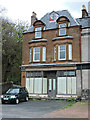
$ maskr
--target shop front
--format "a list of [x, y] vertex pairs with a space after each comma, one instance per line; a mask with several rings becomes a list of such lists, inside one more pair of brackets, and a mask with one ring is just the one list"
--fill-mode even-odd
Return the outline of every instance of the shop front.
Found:
[[77, 84], [76, 75], [76, 71], [74, 70], [58, 70], [54, 71], [55, 70], [51, 71], [26, 71], [25, 86], [27, 89], [31, 97], [32, 96], [41, 96], [56, 97], [68, 95], [70, 96], [78, 94], [77, 93], [76, 87], [77, 88], [76, 82]]

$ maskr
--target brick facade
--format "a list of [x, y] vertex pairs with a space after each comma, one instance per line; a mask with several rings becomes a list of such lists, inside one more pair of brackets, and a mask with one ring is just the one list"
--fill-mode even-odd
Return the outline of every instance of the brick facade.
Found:
[[[23, 39], [22, 58], [22, 69], [21, 82], [21, 86], [26, 86], [30, 94], [30, 96], [40, 95], [44, 95], [53, 97], [57, 96], [61, 97], [62, 96], [76, 96], [80, 95], [82, 87], [87, 89], [87, 83], [85, 83], [85, 79], [84, 74], [86, 75], [86, 71], [84, 69], [82, 72], [82, 66], [81, 61], [85, 59], [81, 57], [84, 56], [84, 50], [82, 50], [82, 46], [83, 46], [85, 42], [81, 33], [81, 24], [73, 19], [68, 12], [68, 11], [53, 12], [55, 11], [52, 12], [47, 14], [40, 20], [36, 20], [27, 32], [23, 34]], [[65, 53], [66, 56], [64, 60], [60, 60], [59, 57], [59, 47], [60, 45], [64, 45], [66, 46]], [[40, 60], [38, 61], [34, 61], [34, 48], [39, 46], [40, 50]], [[59, 34], [60, 30], [59, 25], [63, 23], [67, 24], [66, 25], [66, 31], [65, 35], [61, 35]], [[35, 38], [36, 29], [37, 27], [41, 27], [41, 37], [39, 38]], [[57, 20], [53, 22], [49, 21], [51, 20], [50, 18], [51, 14], [58, 16]], [[43, 47], [47, 47], [45, 52], [46, 56], [46, 60], [44, 61], [42, 60], [43, 54], [42, 55], [43, 49]], [[69, 59], [69, 52], [72, 52], [72, 59]], [[69, 45], [73, 45], [71, 51], [69, 51]], [[56, 49], [56, 59], [54, 59], [54, 55], [55, 53], [54, 49]], [[87, 49], [87, 44], [85, 44], [85, 52]], [[62, 14], [63, 13], [62, 17], [60, 14]], [[82, 76], [81, 71], [83, 74]]]

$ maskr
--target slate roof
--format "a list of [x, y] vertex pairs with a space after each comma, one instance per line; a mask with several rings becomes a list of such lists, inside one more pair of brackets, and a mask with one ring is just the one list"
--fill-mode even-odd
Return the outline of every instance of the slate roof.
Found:
[[[58, 28], [57, 27], [57, 22], [50, 22], [50, 13], [52, 12], [50, 12], [46, 14], [40, 19], [45, 25], [45, 30], [54, 29]], [[75, 20], [77, 19], [74, 19], [68, 10], [63, 10], [61, 11], [54, 11], [60, 16], [58, 17], [64, 16], [68, 18], [70, 22], [69, 26], [76, 26], [80, 24]], [[28, 29], [29, 30], [24, 33], [33, 32], [33, 28], [35, 27], [32, 26]]]
[[78, 23], [83, 27], [81, 28], [90, 28], [90, 17], [87, 17], [83, 18], [78, 18], [76, 19]]

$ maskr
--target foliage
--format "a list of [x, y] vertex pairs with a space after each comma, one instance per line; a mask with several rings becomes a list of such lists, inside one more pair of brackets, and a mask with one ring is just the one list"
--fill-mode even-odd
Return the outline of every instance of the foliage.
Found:
[[20, 21], [20, 22], [17, 23], [19, 24], [13, 23], [9, 20], [5, 19], [2, 19], [2, 81], [4, 82], [8, 81], [12, 81], [16, 84], [20, 84], [21, 74], [20, 67], [22, 60], [22, 45], [23, 35], [22, 35], [24, 31], [26, 31], [28, 27], [27, 24], [25, 27], [23, 23], [23, 22]]

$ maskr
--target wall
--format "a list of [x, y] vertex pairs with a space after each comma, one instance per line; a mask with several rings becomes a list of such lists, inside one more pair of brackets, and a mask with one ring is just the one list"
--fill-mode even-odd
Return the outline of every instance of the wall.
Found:
[[[54, 54], [54, 45], [64, 43], [69, 44], [67, 43], [72, 43], [73, 47], [73, 60], [69, 62], [79, 62], [80, 60], [80, 27], [78, 26], [76, 27], [74, 27], [68, 28], [68, 36], [73, 36], [73, 37], [72, 41], [71, 39], [64, 39], [64, 40], [62, 39], [53, 41], [52, 39], [57, 37], [57, 32], [56, 28], [55, 30], [44, 31], [43, 34], [43, 38], [49, 40], [46, 42], [37, 42], [29, 44], [28, 43], [29, 41], [34, 39], [34, 33], [35, 32], [31, 33], [24, 34], [23, 41], [23, 47], [22, 52], [23, 50], [22, 59], [22, 64], [33, 64], [31, 63], [29, 63], [29, 49], [30, 47], [41, 46], [46, 46], [47, 48], [46, 55], [47, 53], [46, 59], [46, 63], [53, 63], [54, 61], [54, 56], [53, 58]], [[65, 62], [67, 61], [55, 61], [58, 63], [58, 62], [60, 63]], [[36, 63], [36, 62], [34, 63], [35, 65]], [[42, 63], [44, 62], [39, 62]]]

